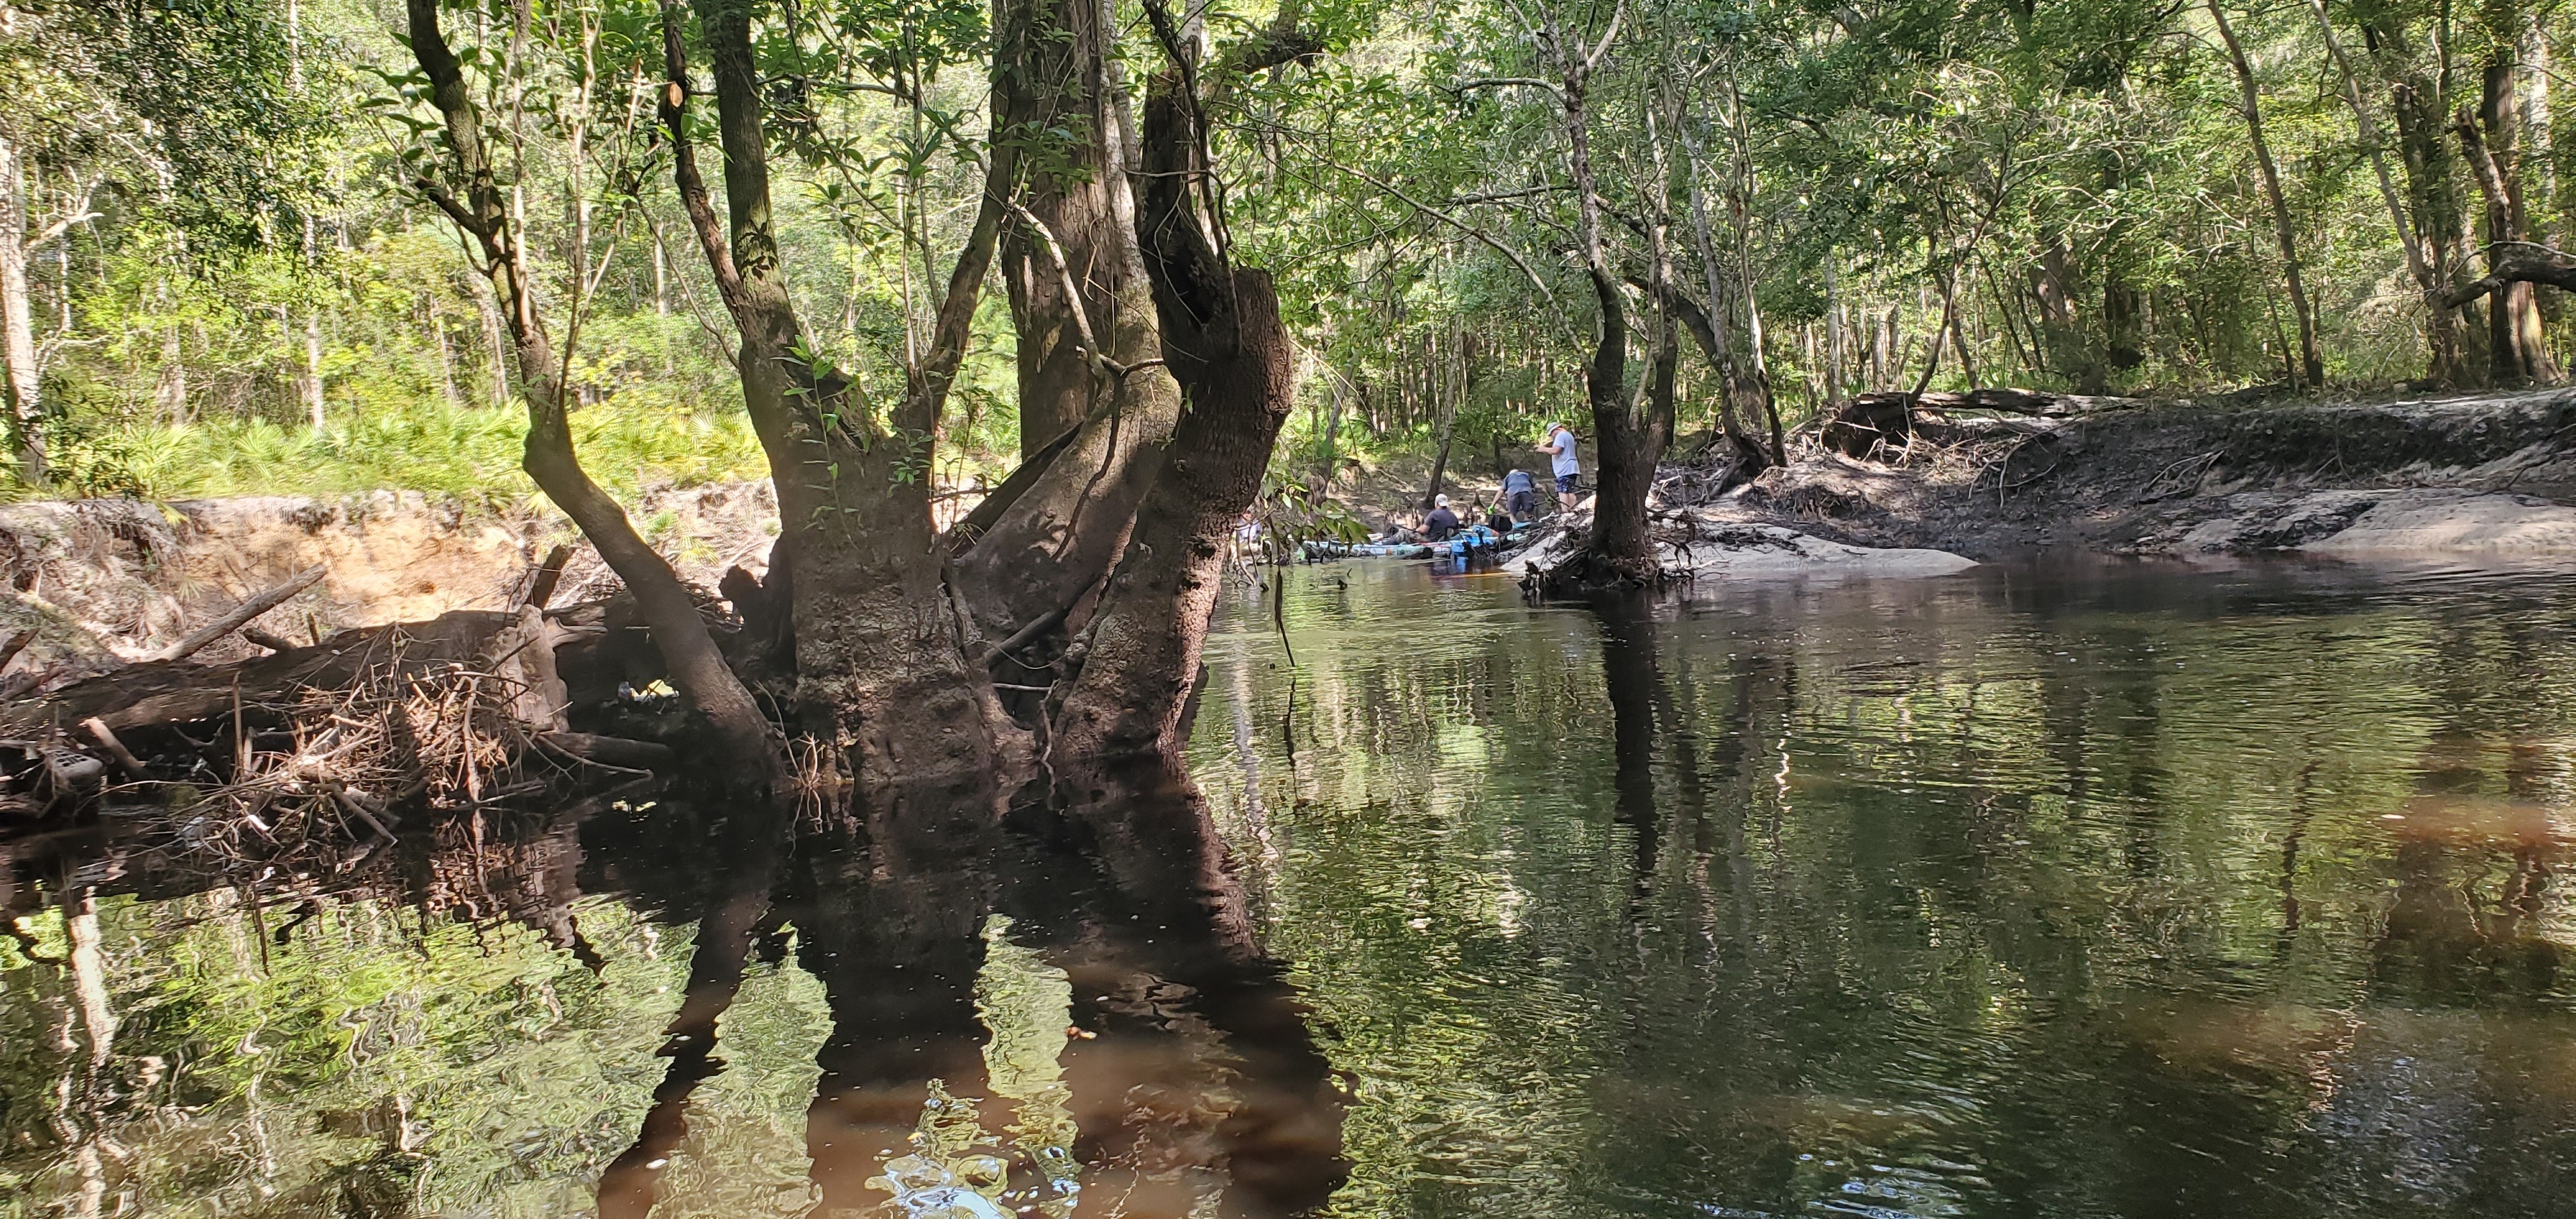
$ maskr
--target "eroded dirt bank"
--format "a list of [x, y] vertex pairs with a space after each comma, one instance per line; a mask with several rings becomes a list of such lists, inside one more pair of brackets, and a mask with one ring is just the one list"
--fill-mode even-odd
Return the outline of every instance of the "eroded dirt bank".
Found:
[[[2058, 418], [2003, 417], [1928, 421], [1912, 448], [1881, 460], [1851, 459], [1806, 438], [1790, 463], [1705, 504], [1727, 519], [1784, 525], [1854, 545], [1939, 548], [1983, 560], [2052, 549], [2190, 557], [2295, 550], [2359, 555], [2482, 551], [2504, 557], [2576, 550], [2576, 389], [2365, 404], [2306, 403], [2228, 407], [2180, 403], [2131, 407]], [[1678, 499], [1689, 499], [1689, 470], [1666, 481]]]
[[[327, 573], [319, 583], [259, 619], [268, 630], [301, 643], [343, 628], [426, 620], [456, 609], [499, 609], [530, 564], [555, 544], [576, 541], [566, 523], [550, 514], [477, 510], [413, 493], [389, 491], [334, 499], [276, 496], [154, 504], [128, 500], [37, 502], [0, 506], [0, 564], [10, 595], [0, 607], [0, 633], [32, 628], [38, 633], [15, 668], [46, 667], [76, 657], [110, 654], [133, 660], [168, 644], [257, 592], [318, 564]], [[677, 560], [684, 578], [709, 589], [730, 564], [761, 565], [777, 529], [774, 499], [766, 482], [655, 491], [634, 512], [638, 525]], [[559, 599], [588, 600], [614, 579], [586, 546], [575, 546]], [[200, 654], [209, 661], [259, 653], [253, 644], [231, 637]]]
[[[2337, 555], [2486, 555], [2502, 559], [2576, 553], [2576, 389], [2361, 403], [2114, 403], [2059, 417], [1917, 415], [1913, 443], [1853, 458], [1823, 444], [1813, 426], [1791, 437], [1790, 462], [1746, 483], [1731, 479], [1727, 467], [1678, 457], [1659, 472], [1655, 505], [1667, 559], [1715, 575], [1845, 567], [1938, 572], [1924, 550], [1987, 560], [2058, 551], [2193, 558], [2290, 550]], [[1396, 494], [1362, 508], [1388, 513], [1410, 509]], [[1493, 485], [1470, 478], [1452, 493], [1492, 495]], [[1565, 547], [1552, 529], [1533, 550]], [[1856, 556], [1817, 544], [1818, 540], [1868, 550]]]

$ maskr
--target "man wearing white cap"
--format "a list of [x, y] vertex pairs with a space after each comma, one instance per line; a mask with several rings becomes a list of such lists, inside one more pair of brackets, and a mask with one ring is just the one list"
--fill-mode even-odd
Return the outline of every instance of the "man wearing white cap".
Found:
[[1550, 422], [1546, 427], [1548, 440], [1535, 448], [1551, 455], [1554, 480], [1561, 508], [1570, 512], [1575, 508], [1577, 500], [1575, 489], [1579, 474], [1576, 436], [1560, 422]]
[[1460, 529], [1460, 520], [1449, 505], [1449, 498], [1443, 494], [1435, 497], [1435, 507], [1424, 522], [1425, 537], [1428, 541], [1437, 542], [1446, 540]]

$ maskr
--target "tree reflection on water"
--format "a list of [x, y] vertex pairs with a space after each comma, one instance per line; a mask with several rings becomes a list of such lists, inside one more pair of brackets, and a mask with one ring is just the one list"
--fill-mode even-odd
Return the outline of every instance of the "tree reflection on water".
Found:
[[0, 845], [0, 981], [0, 1214], [1261, 1215], [2551, 1215], [2576, 1213], [2576, 911], [2562, 879], [2576, 818], [2576, 613], [2566, 577], [2417, 579], [2273, 568], [2202, 574], [2010, 570], [1909, 585], [1733, 587], [1698, 598], [1532, 609], [1478, 578], [1352, 566], [1292, 574], [1278, 623], [1248, 600], [1220, 625], [1190, 763], [1206, 794], [1166, 771], [1078, 778], [1006, 808], [934, 792], [854, 820], [638, 792], [450, 843], [429, 836], [299, 873], [204, 875], [107, 829]]

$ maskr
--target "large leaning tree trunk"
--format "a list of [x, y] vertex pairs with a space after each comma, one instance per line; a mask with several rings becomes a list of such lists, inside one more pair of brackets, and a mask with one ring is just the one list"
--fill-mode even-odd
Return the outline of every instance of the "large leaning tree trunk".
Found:
[[[1161, 324], [1164, 356], [1181, 388], [1185, 405], [1160, 474], [1140, 509], [1133, 535], [1074, 658], [1080, 667], [1055, 712], [1048, 746], [1051, 756], [1098, 758], [1174, 748], [1221, 582], [1225, 540], [1257, 495], [1277, 435], [1295, 399], [1293, 364], [1272, 278], [1265, 270], [1234, 267], [1223, 251], [1195, 74], [1185, 74], [1181, 36], [1161, 4], [1148, 0], [1146, 12], [1174, 65], [1155, 77], [1145, 107], [1139, 237]], [[1310, 46], [1273, 34], [1251, 54], [1235, 56], [1230, 70], [1243, 71], [1296, 59]]]
[[[1567, 41], [1574, 33], [1550, 20], [1543, 39], [1561, 74], [1560, 94], [1569, 142], [1569, 167], [1577, 203], [1577, 244], [1596, 299], [1598, 338], [1586, 374], [1586, 394], [1595, 431], [1594, 452], [1598, 484], [1592, 532], [1584, 549], [1546, 578], [1556, 588], [1652, 581], [1659, 571], [1648, 523], [1648, 503], [1655, 467], [1670, 436], [1658, 423], [1659, 406], [1646, 395], [1631, 396], [1626, 377], [1629, 331], [1623, 296], [1604, 249], [1600, 204], [1590, 149], [1588, 94], [1592, 74], [1617, 38], [1619, 22], [1617, 13], [1596, 46]], [[1667, 328], [1654, 377], [1664, 391], [1661, 406], [1670, 404], [1672, 336]], [[1661, 301], [1669, 295], [1668, 261], [1658, 239], [1652, 296]], [[1653, 231], [1660, 236], [1664, 221], [1657, 215]]]
[[762, 90], [751, 41], [751, 4], [743, 0], [700, 0], [697, 11], [710, 62], [724, 163], [727, 217], [719, 222], [696, 164], [685, 112], [691, 91], [678, 0], [664, 0], [663, 22], [668, 79], [661, 104], [680, 193], [740, 340], [737, 363], [748, 412], [770, 460], [783, 530], [772, 560], [772, 582], [783, 582], [793, 626], [798, 726], [831, 744], [862, 787], [991, 773], [1017, 734], [1000, 710], [966, 616], [945, 580], [946, 555], [932, 534], [928, 477], [935, 426], [966, 346], [968, 331], [1012, 185], [1015, 157], [1008, 147], [996, 147], [981, 207], [937, 311], [929, 352], [908, 372], [906, 393], [884, 419], [869, 416], [841, 378], [807, 351], [774, 232]]
[[[1735, 460], [1734, 478], [1748, 478], [1776, 464], [1772, 450], [1760, 439], [1757, 426], [1739, 417], [1738, 405], [1746, 401], [1736, 393], [1740, 384], [1731, 359], [1726, 353], [1728, 341], [1716, 331], [1715, 311], [1703, 309], [1675, 286], [1665, 299], [1674, 320], [1691, 333], [1695, 342], [1721, 378], [1723, 397], [1719, 405], [1719, 425]], [[1762, 410], [1758, 399], [1752, 401], [1750, 414]]]
[[1135, 235], [1135, 205], [1128, 181], [1133, 142], [1102, 0], [1005, 0], [997, 8], [993, 94], [995, 145], [1019, 148], [1028, 173], [1024, 200], [1004, 223], [1000, 254], [1018, 334], [1018, 379], [1024, 467], [955, 531], [955, 581], [986, 637], [1010, 641], [1034, 625], [1046, 640], [1038, 654], [1051, 658], [1118, 556], [1180, 413], [1180, 390], [1161, 362], [1159, 326]]
[[425, 173], [413, 182], [476, 244], [480, 266], [505, 316], [529, 421], [522, 465], [547, 496], [566, 513], [632, 593], [676, 689], [711, 722], [725, 749], [739, 757], [778, 760], [774, 731], [750, 693], [723, 660], [693, 597], [664, 558], [642, 539], [621, 507], [590, 478], [579, 463], [568, 425], [562, 360], [550, 341], [531, 289], [523, 235], [490, 158], [479, 112], [470, 97], [457, 59], [439, 27], [438, 0], [408, 0], [408, 32], [412, 51], [444, 124], [445, 163], [436, 177]]

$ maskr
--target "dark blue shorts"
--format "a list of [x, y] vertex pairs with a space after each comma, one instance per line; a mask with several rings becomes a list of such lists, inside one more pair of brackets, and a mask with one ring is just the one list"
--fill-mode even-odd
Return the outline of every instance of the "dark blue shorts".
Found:
[[1507, 498], [1508, 511], [1515, 517], [1527, 517], [1535, 503], [1535, 490], [1520, 490], [1511, 492]]
[[1561, 494], [1571, 494], [1575, 491], [1578, 475], [1572, 474], [1565, 474], [1555, 476], [1556, 491]]

